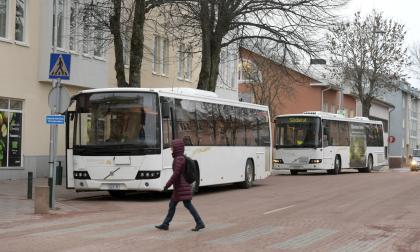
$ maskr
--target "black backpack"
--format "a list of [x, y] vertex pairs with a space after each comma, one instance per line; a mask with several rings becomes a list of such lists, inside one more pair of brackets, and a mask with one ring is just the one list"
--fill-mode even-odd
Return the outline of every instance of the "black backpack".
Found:
[[197, 180], [198, 175], [197, 172], [196, 165], [195, 161], [188, 157], [189, 156], [184, 155], [185, 159], [185, 167], [184, 172], [183, 174], [186, 181], [190, 184]]

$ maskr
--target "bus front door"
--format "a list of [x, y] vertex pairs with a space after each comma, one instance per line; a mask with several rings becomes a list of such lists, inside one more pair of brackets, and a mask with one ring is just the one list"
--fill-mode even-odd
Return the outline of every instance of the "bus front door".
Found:
[[66, 112], [66, 187], [67, 189], [71, 189], [75, 187], [74, 185], [73, 168], [73, 148], [74, 132], [75, 116], [75, 112], [71, 111], [67, 111], [69, 112]]

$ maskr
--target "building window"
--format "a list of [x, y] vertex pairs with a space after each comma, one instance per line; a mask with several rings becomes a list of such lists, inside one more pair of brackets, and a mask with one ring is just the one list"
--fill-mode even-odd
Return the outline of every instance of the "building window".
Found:
[[87, 11], [83, 11], [83, 18], [82, 16], [83, 23], [82, 32], [83, 36], [82, 47], [82, 53], [85, 54], [89, 54], [90, 50], [90, 45], [91, 29], [90, 29], [91, 27], [90, 22], [91, 24], [91, 20], [89, 17], [89, 13], [88, 15]]
[[179, 49], [178, 58], [178, 79], [185, 80], [191, 80], [192, 62], [192, 54], [190, 48], [188, 48], [183, 44], [181, 44]]
[[153, 73], [156, 74], [160, 75], [165, 76], [168, 74], [168, 67], [169, 45], [169, 40], [166, 38], [159, 36], [155, 35], [154, 38], [153, 59]]
[[131, 41], [127, 34], [123, 37], [122, 42], [123, 40], [123, 59], [124, 65], [128, 66], [129, 65], [130, 55], [130, 43]]
[[262, 81], [262, 77], [261, 73], [258, 69], [257, 65], [251, 61], [249, 60], [242, 60], [240, 64], [239, 63], [238, 77], [239, 81], [244, 83], [247, 82], [260, 82]]
[[12, 99], [4, 98], [0, 98], [0, 167], [22, 167], [22, 106], [23, 105], [22, 101]]
[[6, 38], [7, 36], [7, 32], [9, 7], [8, 8], [9, 1], [7, 0], [0, 0], [0, 37], [2, 38]]
[[78, 23], [77, 25], [78, 6], [77, 1], [73, 0], [70, 3], [70, 23], [69, 21], [70, 28], [69, 45], [69, 49], [72, 51], [77, 51], [77, 43], [76, 36], [78, 28], [77, 27]]
[[94, 30], [95, 30], [94, 33], [94, 56], [102, 58], [104, 57], [104, 48], [105, 48], [104, 44], [105, 40], [103, 28], [99, 23], [97, 23]]
[[57, 21], [56, 19], [57, 25], [57, 44], [56, 42], [57, 47], [62, 48], [64, 48], [63, 39], [64, 41], [64, 17], [65, 19], [64, 12], [65, 8], [64, 4], [64, 0], [58, 0], [57, 3]]
[[26, 20], [27, 4], [26, 0], [16, 0], [16, 12], [15, 31], [15, 39], [16, 41], [25, 42], [26, 38]]

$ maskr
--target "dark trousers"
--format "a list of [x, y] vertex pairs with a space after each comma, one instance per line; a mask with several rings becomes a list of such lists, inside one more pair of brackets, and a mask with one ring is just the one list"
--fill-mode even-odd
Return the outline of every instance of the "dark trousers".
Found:
[[[200, 216], [197, 211], [194, 207], [191, 202], [191, 200], [186, 200], [182, 202], [184, 203], [185, 208], [187, 208], [193, 217], [197, 225], [199, 225], [204, 224]], [[172, 199], [169, 203], [169, 209], [166, 217], [164, 221], [163, 220], [163, 225], [169, 226], [170, 223], [175, 215], [176, 207], [178, 203], [177, 201], [172, 201]]]

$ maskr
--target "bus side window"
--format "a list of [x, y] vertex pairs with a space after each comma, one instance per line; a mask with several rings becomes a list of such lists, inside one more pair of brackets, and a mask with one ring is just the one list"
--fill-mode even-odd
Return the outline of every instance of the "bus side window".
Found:
[[329, 130], [328, 126], [329, 126], [327, 121], [323, 120], [322, 122], [323, 128], [323, 135], [322, 139], [323, 145], [324, 148], [329, 146]]

